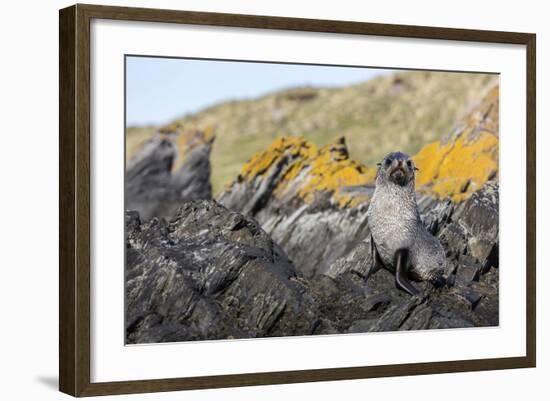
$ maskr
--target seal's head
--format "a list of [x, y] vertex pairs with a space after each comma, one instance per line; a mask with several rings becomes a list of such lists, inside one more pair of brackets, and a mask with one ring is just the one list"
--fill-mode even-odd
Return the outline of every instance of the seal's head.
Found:
[[378, 163], [378, 170], [377, 179], [384, 181], [390, 182], [403, 187], [411, 184], [414, 186], [415, 173], [417, 169], [411, 159], [407, 154], [400, 152], [393, 152], [384, 157], [381, 163]]

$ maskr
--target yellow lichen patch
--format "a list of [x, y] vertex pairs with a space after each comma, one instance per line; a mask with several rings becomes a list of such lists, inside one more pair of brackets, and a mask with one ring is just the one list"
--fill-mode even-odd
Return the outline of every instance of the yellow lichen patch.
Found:
[[172, 170], [175, 171], [179, 169], [183, 164], [189, 152], [196, 148], [198, 146], [207, 145], [205, 144], [211, 145], [215, 139], [214, 130], [211, 126], [203, 130], [192, 128], [184, 129], [180, 126], [174, 127], [170, 126], [170, 128], [174, 128], [174, 130], [164, 134], [173, 136], [177, 154], [175, 160]]
[[445, 197], [450, 196], [456, 202], [467, 198], [474, 192], [479, 189], [487, 182], [490, 177], [494, 177], [498, 171], [498, 138], [491, 134], [484, 133], [475, 142], [467, 143], [463, 137], [458, 139], [452, 149], [445, 158], [441, 164], [437, 178], [434, 181], [431, 191], [440, 197]]
[[465, 199], [482, 186], [491, 177], [496, 175], [498, 171], [498, 138], [491, 134], [484, 133], [476, 141], [468, 143], [463, 137], [458, 138], [455, 143], [441, 146], [427, 145], [415, 158], [415, 162], [420, 170], [417, 177], [417, 189], [421, 192], [431, 193], [440, 198], [451, 197], [455, 202]]
[[316, 157], [308, 162], [309, 167], [306, 175], [298, 186], [297, 195], [307, 202], [313, 202], [316, 196], [319, 191], [332, 193], [332, 200], [341, 207], [346, 207], [352, 204], [358, 205], [359, 201], [353, 203], [352, 199], [357, 195], [352, 195], [348, 193], [340, 193], [343, 187], [366, 184], [372, 181], [373, 175], [363, 164], [349, 158], [347, 149], [343, 140], [339, 140], [339, 143], [328, 145], [320, 149]]
[[298, 159], [291, 164], [293, 171], [288, 170], [284, 178], [288, 180], [292, 179], [299, 173], [300, 165], [300, 161], [307, 160], [311, 158], [317, 151], [315, 146], [304, 139], [300, 137], [279, 137], [263, 152], [255, 153], [247, 163], [241, 168], [240, 176], [244, 179], [251, 180], [260, 175], [264, 174], [271, 166], [280, 161], [282, 162], [282, 157], [287, 157], [289, 162], [296, 157]]
[[170, 134], [175, 133], [179, 130], [181, 129], [181, 124], [177, 123], [173, 123], [164, 126], [158, 129], [158, 133], [163, 134]]
[[276, 197], [285, 198], [296, 196], [308, 203], [312, 203], [320, 193], [331, 193], [332, 200], [341, 207], [354, 207], [367, 200], [366, 196], [340, 192], [343, 187], [366, 184], [372, 182], [376, 173], [374, 169], [369, 169], [359, 162], [350, 159], [344, 140], [340, 138], [336, 144], [327, 145], [319, 149], [313, 144], [300, 137], [279, 137], [271, 144], [266, 151], [257, 153], [243, 166], [240, 175], [244, 180], [251, 180], [272, 171], [271, 167], [281, 165], [281, 171], [276, 183], [273, 193]]
[[212, 127], [208, 127], [203, 130], [194, 129], [180, 130], [176, 134], [177, 136], [175, 142], [176, 146], [181, 154], [183, 154], [188, 151], [199, 145], [213, 142], [214, 138], [214, 131]]
[[416, 186], [420, 188], [433, 182], [434, 178], [437, 177], [441, 163], [446, 155], [452, 147], [452, 144], [442, 145], [438, 142], [425, 145], [413, 158], [415, 165], [419, 169], [416, 176]]
[[444, 143], [437, 142], [424, 146], [414, 158], [415, 164], [419, 169], [416, 182], [419, 192], [426, 192], [441, 198], [450, 197], [456, 202], [464, 200], [481, 187], [491, 178], [498, 174], [498, 86], [489, 91], [487, 95], [480, 104], [469, 113], [461, 127], [450, 140]]

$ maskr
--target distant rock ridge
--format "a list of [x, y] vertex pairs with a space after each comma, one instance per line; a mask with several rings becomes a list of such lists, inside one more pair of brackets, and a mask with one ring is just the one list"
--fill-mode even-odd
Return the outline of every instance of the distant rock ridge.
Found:
[[215, 137], [211, 129], [201, 130], [184, 130], [181, 126], [174, 125], [162, 128], [149, 140], [145, 142], [138, 152], [128, 163], [126, 171], [125, 188], [125, 209], [139, 211], [141, 218], [146, 220], [156, 217], [171, 217], [179, 206], [186, 201], [197, 199], [209, 199], [213, 196], [210, 181], [211, 170], [209, 157]]
[[[276, 136], [302, 136], [307, 140], [318, 145], [334, 142], [335, 135], [345, 135], [352, 152], [353, 158], [369, 166], [373, 166], [390, 150], [398, 148], [409, 154], [415, 154], [423, 144], [430, 143], [440, 139], [458, 119], [468, 105], [478, 101], [487, 87], [498, 80], [498, 76], [491, 74], [462, 73], [427, 71], [400, 71], [390, 74], [377, 76], [367, 81], [341, 87], [294, 87], [263, 94], [259, 97], [229, 100], [174, 120], [186, 127], [215, 127], [217, 139], [212, 151], [213, 173], [211, 179], [215, 197], [235, 178], [250, 155], [266, 149]], [[153, 134], [155, 127], [127, 127], [128, 155], [132, 156], [142, 142]], [[193, 96], [191, 92], [181, 96]]]

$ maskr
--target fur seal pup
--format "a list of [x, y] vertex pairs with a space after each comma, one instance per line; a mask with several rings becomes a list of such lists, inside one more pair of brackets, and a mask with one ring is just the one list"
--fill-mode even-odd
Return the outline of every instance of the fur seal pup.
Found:
[[409, 280], [409, 276], [418, 281], [422, 280], [429, 281], [436, 285], [444, 284], [443, 273], [446, 260], [444, 250], [438, 239], [431, 235], [421, 221], [416, 202], [415, 185], [415, 174], [417, 169], [409, 156], [401, 152], [394, 152], [387, 155], [378, 166], [374, 193], [367, 213], [368, 223], [371, 234], [371, 243], [372, 265], [367, 275], [367, 279], [382, 266], [395, 273], [397, 287], [412, 295], [416, 295], [420, 292]]

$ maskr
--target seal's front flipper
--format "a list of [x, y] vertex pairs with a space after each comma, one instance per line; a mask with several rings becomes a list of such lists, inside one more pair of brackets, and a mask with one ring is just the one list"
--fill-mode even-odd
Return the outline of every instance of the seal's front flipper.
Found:
[[395, 260], [396, 274], [395, 273], [397, 287], [413, 296], [418, 294], [419, 290], [411, 284], [407, 277], [408, 271], [408, 265], [409, 253], [407, 249], [401, 249], [396, 252], [395, 256]]
[[366, 275], [365, 280], [366, 282], [370, 276], [378, 271], [382, 265], [381, 259], [376, 247], [373, 236], [371, 234], [370, 239], [371, 261], [371, 265]]

